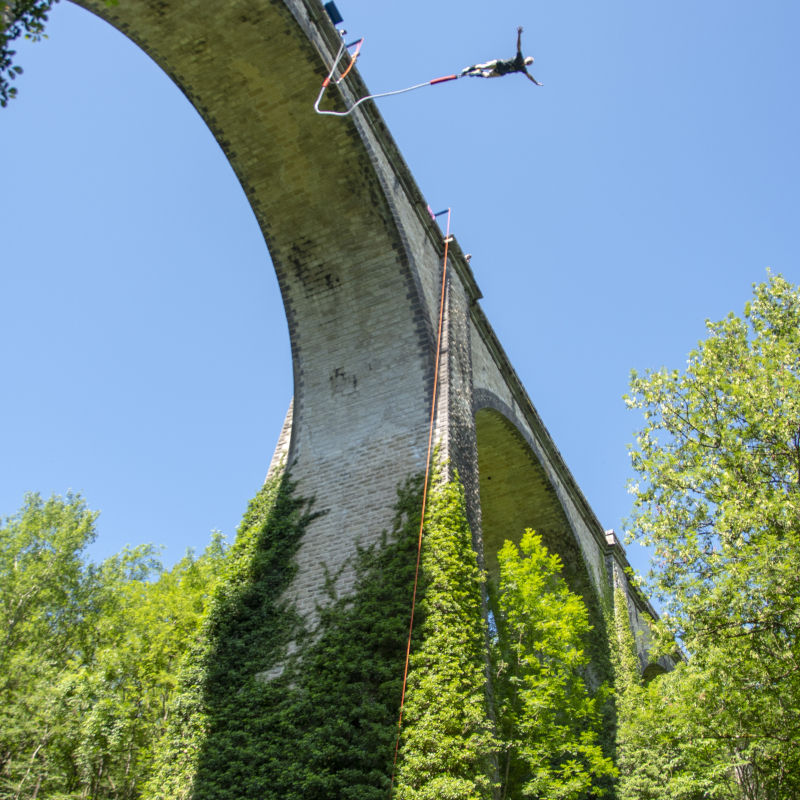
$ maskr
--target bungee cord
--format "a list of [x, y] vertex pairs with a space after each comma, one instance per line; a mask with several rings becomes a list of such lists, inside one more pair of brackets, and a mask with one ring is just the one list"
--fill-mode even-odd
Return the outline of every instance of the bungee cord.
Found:
[[351, 61], [347, 68], [336, 82], [337, 85], [341, 84], [345, 78], [349, 73], [355, 64], [359, 56], [364, 40], [364, 36], [362, 38], [346, 46], [347, 50], [355, 44], [357, 47], [355, 52], [351, 57]]
[[[344, 38], [328, 75], [323, 82], [317, 99], [314, 105], [315, 112], [321, 115], [344, 117], [349, 115], [360, 105], [368, 100], [397, 95], [425, 87], [458, 79], [460, 76], [455, 74], [438, 78], [413, 86], [389, 92], [368, 95], [358, 100], [345, 112], [319, 110], [319, 105], [327, 88], [332, 81], [339, 86], [354, 65], [359, 55], [364, 39], [363, 38], [349, 45], [345, 44]], [[352, 58], [347, 68], [338, 80], [333, 81], [333, 76], [345, 51], [354, 45], [358, 45], [357, 49]], [[340, 31], [343, 37], [346, 32]]]
[[[402, 732], [403, 713], [407, 686], [421, 556], [428, 491], [431, 469], [431, 462], [437, 400], [443, 326], [443, 315], [446, 290], [449, 244], [452, 240], [450, 233], [451, 208], [436, 213], [428, 206], [427, 210], [433, 220], [447, 213], [447, 222], [444, 243], [444, 253], [435, 365], [427, 452], [414, 583], [399, 713], [398, 725], [389, 795], [391, 800]], [[329, 73], [323, 83], [314, 106], [315, 112], [321, 115], [345, 117], [351, 114], [356, 108], [367, 100], [396, 95], [412, 91], [421, 88], [458, 79], [459, 75], [449, 75], [399, 90], [369, 95], [358, 100], [345, 112], [319, 110], [319, 105], [328, 86], [333, 82], [340, 85], [354, 65], [360, 53], [364, 38], [345, 45], [345, 31], [339, 31], [343, 38], [338, 52]], [[358, 45], [347, 68], [336, 81], [332, 78], [345, 51], [351, 47]]]

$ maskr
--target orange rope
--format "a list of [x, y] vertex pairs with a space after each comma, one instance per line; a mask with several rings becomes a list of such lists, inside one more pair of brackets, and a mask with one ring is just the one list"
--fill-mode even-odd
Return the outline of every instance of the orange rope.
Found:
[[352, 58], [350, 63], [344, 72], [341, 76], [337, 81], [337, 84], [341, 83], [349, 73], [355, 64], [357, 59], [358, 55], [357, 55]]
[[351, 59], [350, 63], [339, 79], [336, 81], [337, 85], [342, 83], [342, 82], [349, 73], [355, 64], [360, 54], [361, 49], [364, 39], [359, 40], [357, 48]]
[[447, 230], [446, 234], [438, 330], [433, 391], [424, 487], [418, 543], [418, 547], [410, 623], [405, 664], [398, 725], [398, 732], [395, 750], [389, 797], [391, 799], [400, 739], [410, 655], [418, 581], [427, 497], [427, 493], [430, 470], [436, 404], [443, 321], [443, 313], [446, 283], [450, 222], [450, 209], [448, 209]]

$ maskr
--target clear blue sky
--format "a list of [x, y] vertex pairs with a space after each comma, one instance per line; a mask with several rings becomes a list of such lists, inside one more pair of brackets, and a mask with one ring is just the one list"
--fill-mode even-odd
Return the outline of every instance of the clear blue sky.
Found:
[[[800, 282], [800, 106], [798, 102], [800, 5], [795, 2], [648, 2], [413, 0], [397, 3], [337, 0], [352, 38], [366, 36], [360, 70], [373, 91], [392, 90], [452, 72], [477, 61], [513, 55], [516, 25], [525, 25], [524, 45], [543, 90], [516, 75], [493, 81], [465, 80], [381, 101], [380, 108], [431, 206], [453, 208], [453, 229], [472, 260], [486, 311], [550, 431], [604, 526], [617, 528], [629, 511], [627, 444], [640, 421], [621, 401], [631, 368], [679, 367], [704, 331], [703, 320], [741, 311], [753, 281], [763, 280], [767, 268]], [[261, 484], [293, 390], [285, 316], [266, 247], [234, 174], [203, 123], [175, 86], [134, 44], [90, 14], [64, 1], [53, 9], [47, 42], [19, 45], [20, 97], [0, 112], [0, 151], [3, 155], [0, 269], [2, 410], [0, 417], [0, 515], [15, 512], [25, 491], [80, 490], [101, 514], [94, 557], [105, 557], [128, 543], [165, 543], [168, 564], [190, 546], [202, 549], [215, 527], [232, 537], [247, 501]]]

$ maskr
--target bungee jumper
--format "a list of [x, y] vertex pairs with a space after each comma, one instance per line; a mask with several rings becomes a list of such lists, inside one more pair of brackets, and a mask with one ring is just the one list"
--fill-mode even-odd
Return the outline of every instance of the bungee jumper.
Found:
[[[499, 77], [514, 73], [522, 73], [538, 86], [543, 86], [527, 71], [527, 67], [534, 62], [533, 57], [523, 57], [521, 50], [521, 36], [524, 28], [518, 26], [517, 55], [512, 59], [497, 59], [481, 64], [476, 64], [463, 70], [460, 74], [453, 74], [437, 78], [406, 88], [388, 92], [368, 95], [359, 99], [344, 112], [323, 110], [319, 107], [326, 90], [330, 84], [340, 85], [353, 67], [360, 54], [364, 39], [362, 38], [346, 45], [344, 38], [347, 32], [343, 30], [337, 30], [343, 40], [327, 76], [323, 82], [314, 106], [315, 113], [322, 115], [342, 117], [348, 116], [359, 106], [368, 100], [401, 94], [425, 87], [444, 83], [466, 77]], [[357, 47], [350, 59], [350, 63], [337, 80], [333, 77], [342, 58], [352, 47]]]
[[517, 55], [512, 59], [497, 59], [481, 64], [476, 64], [463, 70], [460, 76], [491, 78], [500, 77], [514, 73], [521, 73], [538, 86], [543, 86], [528, 72], [527, 67], [535, 62], [532, 56], [524, 57], [521, 50], [521, 37], [524, 29], [520, 25], [517, 29], [518, 34], [517, 43]]

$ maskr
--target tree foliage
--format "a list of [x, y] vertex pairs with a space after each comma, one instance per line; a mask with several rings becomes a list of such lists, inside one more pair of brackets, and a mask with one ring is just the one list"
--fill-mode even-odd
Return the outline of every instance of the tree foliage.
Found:
[[181, 657], [192, 640], [218, 563], [225, 559], [225, 546], [219, 534], [199, 560], [190, 553], [171, 570], [165, 572], [152, 545], [128, 549], [98, 565], [85, 561], [85, 549], [95, 538], [95, 517], [78, 494], [44, 499], [31, 493], [20, 512], [0, 527], [0, 798], [137, 798], [149, 769], [153, 746], [163, 731]]
[[0, 107], [6, 107], [9, 100], [17, 96], [17, 88], [11, 84], [23, 71], [22, 67], [15, 64], [13, 59], [17, 52], [10, 47], [12, 42], [22, 37], [34, 41], [40, 41], [44, 34], [45, 23], [54, 0], [0, 0]]
[[[0, 107], [6, 107], [9, 100], [17, 96], [17, 88], [11, 84], [24, 72], [22, 68], [14, 63], [15, 50], [11, 50], [11, 44], [21, 37], [31, 41], [39, 41], [47, 36], [44, 32], [50, 10], [60, 0], [0, 0]], [[106, 6], [118, 6], [118, 0], [104, 0]]]
[[743, 319], [732, 314], [718, 323], [707, 322], [709, 337], [690, 354], [685, 372], [660, 370], [632, 376], [629, 406], [644, 411], [645, 424], [631, 453], [641, 482], [631, 487], [635, 497], [630, 536], [656, 549], [648, 584], [668, 609], [656, 629], [662, 653], [673, 649], [676, 637], [689, 654], [689, 664], [658, 680], [648, 695], [647, 715], [674, 726], [674, 734], [664, 733], [664, 740], [674, 742], [679, 735], [704, 744], [708, 757], [680, 767], [684, 775], [715, 779], [704, 797], [717, 792], [750, 798], [794, 798], [800, 794], [800, 500], [800, 296], [797, 289], [779, 276], [755, 287]]
[[503, 799], [526, 797], [571, 800], [605, 794], [603, 784], [617, 774], [612, 761], [604, 754], [600, 742], [603, 707], [610, 694], [605, 684], [590, 692], [585, 678], [589, 660], [584, 648], [590, 629], [587, 610], [582, 598], [570, 591], [560, 574], [562, 565], [558, 554], [550, 554], [534, 531], [526, 530], [519, 549], [509, 540], [499, 552], [500, 583], [496, 604], [497, 631], [494, 660], [498, 674], [497, 689], [501, 732], [505, 751], [501, 760]]
[[[95, 539], [95, 516], [79, 496], [43, 499], [31, 494], [21, 512], [0, 526], [0, 599], [4, 640], [0, 653], [0, 798], [190, 798], [222, 800], [256, 796], [269, 800], [385, 800], [390, 788], [420, 521], [422, 476], [411, 477], [400, 487], [393, 526], [375, 545], [359, 549], [345, 567], [355, 579], [347, 593], [339, 594], [340, 574], [328, 574], [327, 597], [316, 608], [318, 623], [311, 631], [287, 592], [297, 572], [295, 557], [307, 526], [318, 516], [287, 474], [270, 480], [251, 502], [230, 550], [218, 534], [200, 559], [188, 555], [170, 571], [164, 570], [152, 545], [128, 549], [98, 565], [86, 561], [85, 548]], [[494, 797], [500, 786], [498, 755], [505, 770], [505, 797], [580, 798], [600, 793], [596, 779], [613, 773], [596, 740], [605, 689], [590, 694], [583, 677], [588, 661], [581, 644], [590, 631], [586, 608], [557, 575], [561, 564], [529, 533], [519, 554], [508, 544], [501, 555], [504, 576], [497, 613], [504, 638], [494, 649], [515, 668], [501, 670], [499, 726], [494, 724], [487, 679], [490, 673], [482, 584], [460, 482], [434, 476], [429, 494], [407, 696], [394, 784], [397, 800], [432, 798], [463, 800]]]
[[631, 629], [627, 597], [618, 586], [614, 598], [614, 646], [615, 698], [618, 717], [617, 744], [617, 764], [621, 775], [617, 793], [618, 800], [700, 800], [704, 798], [736, 797], [726, 792], [730, 787], [720, 780], [720, 774], [729, 772], [729, 768], [715, 743], [703, 738], [692, 725], [694, 708], [681, 691], [684, 665], [666, 677], [662, 676], [644, 686]]

